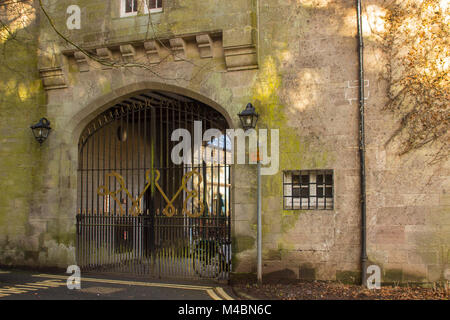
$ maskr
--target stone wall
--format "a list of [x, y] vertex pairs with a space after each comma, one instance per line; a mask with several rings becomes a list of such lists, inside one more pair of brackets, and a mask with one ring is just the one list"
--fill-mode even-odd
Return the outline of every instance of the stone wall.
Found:
[[[121, 61], [154, 62], [151, 72], [144, 68], [107, 68], [86, 57], [58, 37], [42, 15], [34, 37], [40, 41], [22, 57], [8, 56], [10, 64], [32, 69], [26, 76], [26, 88], [37, 88], [24, 99], [18, 76], [12, 73], [5, 83], [17, 84], [2, 104], [2, 161], [0, 168], [2, 193], [9, 195], [0, 201], [0, 264], [64, 266], [74, 262], [74, 250], [77, 178], [77, 143], [82, 129], [97, 115], [111, 106], [122, 97], [148, 89], [171, 91], [197, 99], [221, 111], [234, 127], [240, 126], [236, 115], [249, 101], [255, 105], [260, 116], [259, 128], [278, 128], [280, 132], [280, 170], [277, 175], [263, 177], [263, 269], [266, 277], [354, 281], [359, 278], [360, 234], [358, 127], [358, 63], [356, 33], [356, 13], [354, 2], [325, 0], [266, 0], [200, 1], [166, 0], [163, 13], [152, 14], [151, 26], [146, 16], [119, 18], [117, 1], [77, 1], [82, 10], [82, 30], [65, 30], [65, 12], [70, 1], [44, 1], [57, 27], [76, 43], [110, 59]], [[382, 109], [387, 102], [386, 85], [381, 76], [386, 62], [375, 36], [365, 29], [367, 162], [368, 253], [370, 261], [383, 268], [382, 281], [434, 281], [444, 278], [448, 265], [450, 239], [449, 230], [448, 163], [425, 165], [430, 149], [399, 157], [397, 145], [385, 143], [397, 127], [398, 119]], [[256, 272], [256, 167], [235, 165], [233, 172], [233, 224], [234, 272], [239, 273]], [[332, 169], [334, 173], [334, 210], [283, 210], [282, 170]], [[53, 132], [41, 148], [33, 140], [27, 126], [44, 114], [52, 122]], [[366, 4], [382, 10], [381, 1], [372, 0]], [[39, 69], [46, 95], [38, 81]], [[164, 47], [151, 42], [156, 38], [160, 39]], [[6, 65], [2, 63], [1, 75], [7, 74]], [[177, 54], [165, 58], [168, 49]]]

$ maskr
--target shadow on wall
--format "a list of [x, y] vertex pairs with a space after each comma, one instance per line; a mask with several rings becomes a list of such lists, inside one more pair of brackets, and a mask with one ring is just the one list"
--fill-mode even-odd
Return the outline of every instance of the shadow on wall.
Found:
[[37, 60], [39, 32], [36, 22], [36, 13], [34, 8], [29, 4], [22, 2], [13, 4], [11, 1], [9, 5], [0, 7], [0, 19], [2, 23], [0, 30], [0, 135], [0, 202], [0, 263], [27, 265], [36, 262], [39, 249], [43, 244], [32, 222], [31, 211], [39, 215], [39, 208], [33, 204], [37, 196], [36, 190], [42, 190], [44, 184], [41, 172], [42, 160], [42, 149], [35, 140], [29, 127], [47, 114], [45, 108], [41, 108], [45, 103], [45, 97], [37, 70]]

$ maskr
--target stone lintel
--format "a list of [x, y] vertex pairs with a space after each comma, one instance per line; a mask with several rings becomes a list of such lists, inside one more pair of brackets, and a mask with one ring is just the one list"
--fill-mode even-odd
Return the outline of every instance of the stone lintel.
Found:
[[[102, 60], [106, 62], [110, 62], [113, 60], [113, 56], [111, 51], [109, 48], [105, 48], [97, 48], [96, 51], [97, 56]], [[102, 70], [111, 69], [112, 67], [105, 65], [102, 64]]]
[[87, 58], [85, 54], [79, 51], [75, 51], [77, 52], [74, 52], [74, 57], [77, 64], [80, 72], [88, 72], [90, 69], [89, 63]]
[[170, 47], [175, 61], [179, 61], [184, 60], [186, 59], [185, 48], [185, 42], [183, 38], [172, 38], [174, 39], [169, 39]]
[[49, 90], [65, 88], [67, 87], [67, 84], [61, 67], [51, 67], [49, 68], [42, 68], [39, 70], [40, 76], [42, 80], [44, 89]]
[[156, 64], [160, 62], [161, 60], [160, 53], [160, 45], [154, 40], [150, 40], [145, 42], [144, 43], [144, 48], [149, 61], [152, 64]]
[[136, 51], [133, 45], [131, 44], [120, 45], [120, 51], [122, 55], [123, 60], [127, 62], [130, 62], [134, 60], [134, 57], [136, 53]]
[[[248, 38], [238, 38], [234, 37], [232, 42], [229, 38], [224, 47], [223, 32], [221, 31], [192, 34], [187, 34], [178, 36], [171, 38], [146, 40], [141, 42], [135, 41], [128, 43], [112, 43], [98, 47], [91, 47], [85, 49], [95, 52], [98, 57], [105, 61], [113, 61], [114, 57], [113, 52], [122, 56], [123, 61], [132, 62], [140, 56], [141, 52], [147, 56], [147, 63], [156, 64], [174, 61], [183, 61], [188, 58], [197, 59], [221, 58], [224, 57], [227, 71], [233, 71], [253, 69], [258, 68], [257, 53], [255, 45]], [[80, 72], [86, 72], [90, 71], [89, 57], [76, 50], [67, 50], [62, 53], [67, 56], [73, 56], [79, 67]], [[102, 65], [102, 70], [111, 69], [111, 67]]]
[[196, 36], [196, 40], [199, 52], [201, 58], [211, 58], [213, 57], [212, 52], [212, 40], [209, 34], [201, 34], [203, 35], [198, 35]]
[[257, 69], [258, 67], [257, 54], [255, 46], [252, 44], [244, 44], [246, 45], [233, 46], [224, 48], [225, 61], [227, 67], [227, 71], [233, 71], [253, 69]]

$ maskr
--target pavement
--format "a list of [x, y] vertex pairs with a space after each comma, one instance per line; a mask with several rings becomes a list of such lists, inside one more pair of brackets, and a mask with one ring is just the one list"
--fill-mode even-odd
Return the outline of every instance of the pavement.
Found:
[[233, 300], [238, 299], [231, 287], [215, 282], [170, 280], [172, 281], [165, 281], [158, 279], [149, 279], [120, 275], [98, 274], [81, 274], [81, 289], [69, 289], [67, 285], [69, 274], [59, 273], [44, 273], [37, 271], [11, 270], [0, 269], [0, 300], [114, 300], [118, 299], [123, 300]]

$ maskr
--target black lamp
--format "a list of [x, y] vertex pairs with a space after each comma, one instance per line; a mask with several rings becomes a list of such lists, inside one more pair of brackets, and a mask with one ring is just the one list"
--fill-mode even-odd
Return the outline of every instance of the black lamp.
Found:
[[49, 134], [51, 129], [49, 120], [45, 118], [41, 118], [37, 124], [31, 126], [32, 131], [36, 140], [41, 144], [46, 140]]
[[250, 103], [248, 103], [245, 109], [240, 113], [238, 115], [241, 121], [242, 126], [244, 130], [253, 129], [257, 126], [256, 125], [259, 115], [256, 112], [254, 106]]

